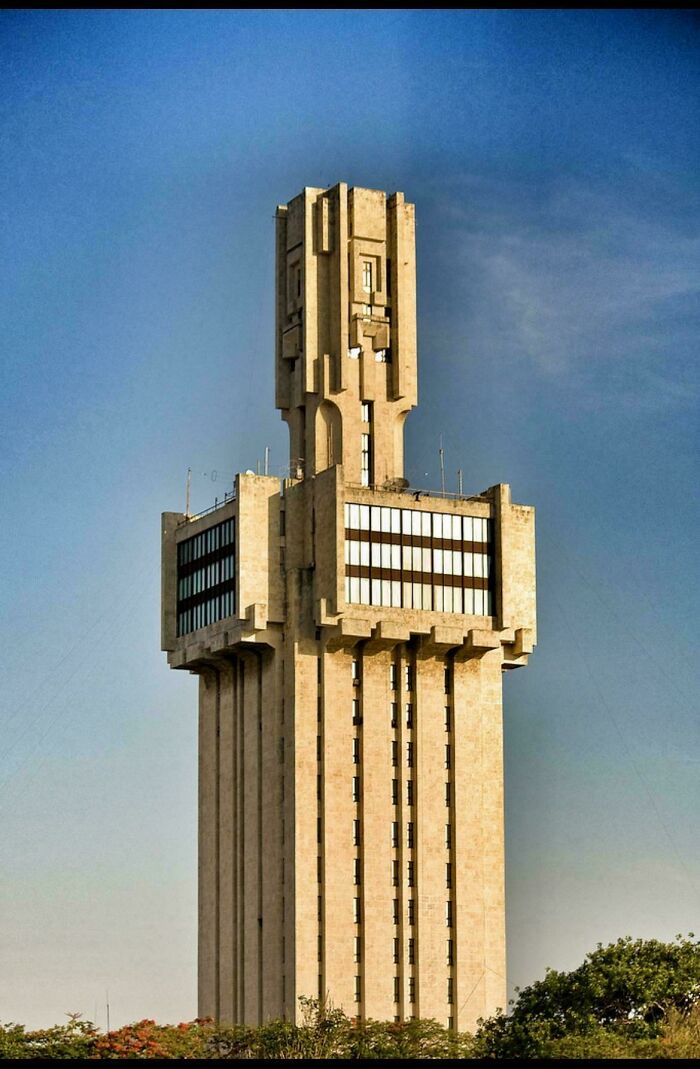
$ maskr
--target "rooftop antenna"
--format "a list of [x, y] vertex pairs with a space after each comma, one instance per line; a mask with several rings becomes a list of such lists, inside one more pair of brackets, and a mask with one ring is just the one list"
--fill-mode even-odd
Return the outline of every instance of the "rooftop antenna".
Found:
[[462, 472], [461, 468], [457, 470], [458, 486], [458, 492], [459, 496], [463, 496], [463, 487]]
[[108, 990], [106, 990], [106, 1009], [107, 1029], [107, 1033], [111, 1032], [110, 1031], [110, 1014], [109, 999]]
[[270, 446], [265, 446], [264, 472], [265, 476], [269, 476], [269, 464]]
[[440, 444], [439, 453], [440, 461], [441, 483], [441, 490], [443, 497], [445, 494], [445, 480], [444, 457], [444, 453], [442, 435], [440, 437]]
[[186, 504], [185, 515], [189, 520], [190, 514], [190, 497], [191, 475], [191, 468], [188, 467], [186, 483]]

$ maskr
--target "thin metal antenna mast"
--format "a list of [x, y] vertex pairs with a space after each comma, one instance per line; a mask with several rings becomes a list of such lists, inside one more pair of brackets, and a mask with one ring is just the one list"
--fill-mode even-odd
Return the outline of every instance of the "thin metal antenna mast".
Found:
[[270, 446], [265, 446], [264, 472], [265, 476], [269, 476], [269, 464]]
[[191, 468], [188, 468], [187, 474], [186, 485], [186, 506], [185, 515], [188, 519], [190, 515], [190, 497], [191, 475]]
[[463, 496], [463, 487], [462, 470], [461, 468], [457, 470], [458, 484], [458, 492], [459, 496]]
[[441, 482], [441, 490], [443, 497], [445, 493], [445, 478], [444, 457], [444, 453], [442, 436], [440, 436], [440, 443], [439, 454], [440, 460]]

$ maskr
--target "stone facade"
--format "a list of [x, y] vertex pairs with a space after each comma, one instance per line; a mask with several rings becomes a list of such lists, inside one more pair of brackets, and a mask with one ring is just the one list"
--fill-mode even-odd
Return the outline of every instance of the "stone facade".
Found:
[[199, 1015], [253, 1024], [278, 1016], [299, 1017], [299, 996], [326, 997], [350, 1014], [387, 1020], [430, 1016], [462, 1031], [506, 1003], [502, 733], [503, 670], [526, 664], [535, 642], [534, 511], [511, 503], [508, 485], [495, 486], [471, 498], [410, 491], [403, 477], [403, 424], [416, 399], [414, 207], [395, 195], [340, 185], [328, 190], [307, 189], [277, 213], [276, 403], [290, 428], [290, 478], [237, 475], [233, 499], [199, 517], [163, 514], [162, 644], [171, 666], [199, 674]]

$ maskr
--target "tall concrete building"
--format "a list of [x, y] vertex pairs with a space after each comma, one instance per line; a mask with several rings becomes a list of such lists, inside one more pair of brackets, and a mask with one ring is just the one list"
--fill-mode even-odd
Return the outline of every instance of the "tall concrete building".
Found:
[[162, 642], [170, 665], [199, 675], [199, 1013], [229, 1022], [257, 1023], [277, 1016], [298, 1017], [300, 996], [327, 997], [351, 1015], [387, 1020], [429, 1016], [462, 1031], [506, 1003], [505, 971], [502, 680], [504, 670], [526, 664], [535, 641], [534, 509], [512, 503], [507, 484], [468, 497], [408, 488], [403, 471], [403, 422], [417, 401], [414, 209], [402, 196], [340, 184], [327, 190], [308, 188], [277, 212], [276, 321], [276, 402], [290, 431], [290, 477], [283, 479], [241, 473], [228, 500], [198, 516], [164, 513]]

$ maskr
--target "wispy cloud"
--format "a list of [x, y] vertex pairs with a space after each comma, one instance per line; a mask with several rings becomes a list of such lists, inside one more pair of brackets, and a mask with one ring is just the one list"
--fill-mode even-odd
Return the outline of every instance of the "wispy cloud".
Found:
[[458, 284], [468, 296], [464, 305], [471, 350], [504, 366], [527, 365], [531, 371], [561, 383], [584, 408], [612, 403], [644, 411], [659, 411], [692, 405], [698, 399], [697, 338], [700, 321], [700, 237], [680, 221], [671, 199], [658, 204], [639, 194], [628, 204], [623, 189], [607, 192], [570, 180], [544, 192], [503, 183], [500, 189], [472, 177], [459, 204], [453, 200], [442, 209], [452, 215], [453, 229], [449, 253], [458, 272]]

